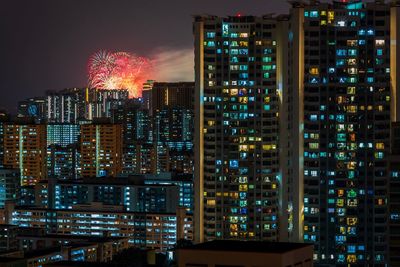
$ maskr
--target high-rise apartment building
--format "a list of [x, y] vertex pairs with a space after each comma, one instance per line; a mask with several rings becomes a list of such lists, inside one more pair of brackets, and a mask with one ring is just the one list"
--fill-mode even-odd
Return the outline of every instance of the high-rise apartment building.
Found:
[[52, 178], [65, 179], [75, 179], [79, 177], [81, 173], [81, 166], [80, 155], [79, 151], [78, 144], [73, 144], [65, 146], [57, 145], [53, 144], [47, 147], [47, 167], [48, 177]]
[[259, 17], [237, 15], [225, 18], [210, 16], [197, 16], [194, 20], [195, 50], [195, 145], [197, 149], [195, 157], [195, 188], [196, 192], [195, 209], [196, 217], [195, 221], [196, 237], [198, 241], [218, 239], [239, 239], [278, 240], [280, 235], [284, 236], [286, 231], [285, 227], [279, 228], [280, 208], [280, 196], [279, 143], [279, 110], [282, 78], [277, 74], [281, 67], [279, 49], [285, 46], [279, 35], [281, 27], [288, 24], [283, 20], [269, 16]]
[[52, 123], [47, 125], [47, 166], [48, 176], [53, 178], [70, 179], [76, 179], [80, 174], [81, 167], [80, 166], [80, 156], [78, 146], [80, 131], [80, 125], [68, 123]]
[[153, 140], [157, 145], [157, 157], [162, 157], [165, 153], [168, 165], [165, 171], [168, 172], [189, 173], [193, 173], [194, 163], [193, 141], [194, 123], [194, 115], [193, 110], [176, 107], [166, 107], [161, 110], [154, 111], [153, 116]]
[[153, 80], [148, 80], [147, 82], [143, 84], [142, 97], [143, 107], [148, 110], [151, 111], [152, 109], [152, 91], [153, 85], [155, 81]]
[[151, 120], [148, 109], [142, 107], [142, 103], [136, 99], [131, 99], [126, 101], [124, 105], [112, 110], [112, 117], [113, 123], [121, 124], [123, 129], [123, 173], [130, 174], [136, 173], [137, 162], [138, 162], [136, 150], [137, 146], [141, 144], [152, 144], [152, 127]]
[[81, 169], [82, 167], [81, 175], [84, 177], [109, 176], [114, 177], [118, 175], [122, 172], [122, 126], [119, 124], [112, 124], [109, 122], [102, 122], [98, 121], [91, 124], [87, 124], [81, 125], [80, 151], [81, 157]]
[[112, 110], [120, 106], [124, 105], [125, 101], [129, 100], [129, 94], [128, 90], [119, 90], [115, 89], [111, 90], [107, 89], [89, 89], [90, 94], [87, 98], [87, 110], [86, 119], [92, 120], [96, 118], [110, 118], [112, 115]]
[[128, 98], [128, 90], [115, 90], [87, 88], [68, 88], [57, 91], [47, 91], [45, 96], [32, 98], [27, 99], [18, 103], [18, 117], [27, 117], [34, 118], [38, 121], [46, 121], [50, 123], [77, 123], [82, 120], [93, 120], [94, 118], [111, 117], [111, 110], [123, 104]]
[[396, 40], [400, 34], [399, 1], [357, 1], [347, 0], [327, 2], [313, 1], [291, 1], [292, 6], [289, 16], [265, 17], [260, 18], [245, 16], [222, 18], [210, 16], [195, 17], [194, 28], [195, 37], [196, 115], [195, 145], [198, 149], [195, 159], [196, 180], [195, 223], [197, 240], [236, 238], [275, 239], [315, 243], [314, 261], [321, 266], [369, 265], [383, 266], [389, 262], [389, 214], [396, 216], [389, 204], [389, 188], [390, 124], [399, 118], [400, 87], [398, 82], [400, 57]]
[[46, 91], [46, 118], [48, 122], [53, 123], [77, 123], [78, 120], [85, 118], [86, 110], [86, 104], [89, 94], [89, 89], [83, 88], [72, 88], [59, 91]]
[[390, 211], [389, 220], [390, 224], [389, 233], [389, 244], [390, 248], [389, 252], [390, 260], [390, 266], [396, 266], [400, 265], [400, 122], [396, 122], [392, 124], [392, 131], [391, 140], [392, 138], [391, 155], [388, 172], [389, 170], [389, 213]]
[[44, 124], [20, 123], [10, 123], [4, 125], [4, 159], [3, 163], [6, 168], [19, 169], [21, 177], [21, 185], [33, 185], [40, 180], [47, 178], [46, 165], [46, 127]]
[[76, 124], [71, 124], [67, 123], [61, 124], [51, 123], [47, 124], [47, 146], [54, 145], [67, 146], [72, 144], [76, 144], [78, 141], [80, 133], [80, 125]]
[[281, 128], [288, 131], [281, 131], [281, 136], [287, 139], [288, 146], [284, 150], [288, 157], [283, 177], [287, 177], [289, 192], [298, 197], [288, 199], [289, 209], [300, 210], [290, 223], [299, 227], [297, 233], [305, 242], [315, 243], [314, 261], [321, 266], [364, 266], [368, 265], [381, 266], [388, 262], [388, 178], [387, 163], [390, 151], [390, 122], [396, 118], [396, 106], [398, 86], [396, 82], [398, 75], [397, 67], [398, 59], [396, 42], [399, 22], [396, 18], [399, 7], [391, 7], [383, 1], [366, 2], [345, 0], [326, 3], [311, 0], [309, 4], [294, 1], [290, 14], [288, 77], [288, 86], [284, 93], [286, 119]]
[[194, 159], [193, 147], [194, 121], [194, 82], [178, 82], [174, 83], [164, 82], [154, 82], [152, 90], [152, 107], [153, 129], [153, 140], [156, 144], [157, 168], [157, 173], [164, 172], [193, 173]]

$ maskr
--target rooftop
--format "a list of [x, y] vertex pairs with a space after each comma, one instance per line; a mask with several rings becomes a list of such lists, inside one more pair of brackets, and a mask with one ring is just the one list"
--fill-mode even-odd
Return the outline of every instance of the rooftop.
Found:
[[299, 249], [312, 246], [311, 244], [295, 243], [276, 242], [256, 241], [247, 241], [225, 240], [216, 240], [182, 248], [184, 250], [204, 250], [221, 251], [244, 252], [272, 253], [276, 253], [280, 254], [289, 252], [293, 250]]

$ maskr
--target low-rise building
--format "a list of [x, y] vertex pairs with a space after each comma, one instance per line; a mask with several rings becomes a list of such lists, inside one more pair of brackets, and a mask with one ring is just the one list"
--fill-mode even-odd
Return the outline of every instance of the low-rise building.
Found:
[[177, 261], [179, 267], [205, 267], [224, 266], [247, 267], [267, 267], [271, 266], [276, 267], [313, 267], [313, 246], [309, 244], [291, 243], [283, 243], [256, 241], [215, 240], [210, 242], [203, 243], [183, 248], [177, 250]]
[[144, 213], [124, 211], [121, 206], [110, 206], [99, 203], [94, 203], [86, 205], [81, 205], [73, 206], [72, 210], [62, 209], [50, 209], [34, 207], [16, 207], [11, 211], [6, 212], [11, 215], [8, 222], [22, 227], [32, 227], [45, 229], [48, 234], [95, 236], [128, 237], [130, 243], [138, 247], [153, 249], [159, 252], [163, 252], [174, 246], [179, 239], [193, 240], [192, 216], [186, 214], [185, 208], [178, 208], [176, 213]]
[[84, 236], [86, 237], [71, 236], [34, 234], [32, 235], [19, 235], [15, 240], [26, 247], [18, 250], [0, 253], [0, 266], [15, 266], [38, 267], [50, 263], [59, 261], [86, 262], [109, 262], [113, 260], [114, 256], [127, 249], [132, 247], [127, 238], [103, 237], [104, 238]]
[[62, 180], [51, 179], [39, 182], [35, 187], [35, 198], [36, 206], [44, 208], [65, 209], [72, 209], [73, 206], [98, 202], [108, 205], [122, 206], [125, 211], [140, 212], [149, 212], [153, 213], [164, 212], [170, 213], [175, 211], [180, 204], [179, 199], [179, 189], [177, 185], [171, 184], [147, 184], [143, 181], [133, 180], [128, 178], [98, 177], [93, 177], [74, 180]]

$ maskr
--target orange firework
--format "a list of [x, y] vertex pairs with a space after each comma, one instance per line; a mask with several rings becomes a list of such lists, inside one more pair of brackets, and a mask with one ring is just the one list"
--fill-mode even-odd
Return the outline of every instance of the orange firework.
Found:
[[142, 96], [142, 84], [146, 81], [151, 78], [152, 67], [149, 59], [137, 56], [135, 54], [124, 52], [115, 52], [115, 53], [104, 51], [99, 51], [90, 57], [88, 65], [88, 72], [89, 88], [107, 89], [128, 89], [130, 97], [137, 98]]

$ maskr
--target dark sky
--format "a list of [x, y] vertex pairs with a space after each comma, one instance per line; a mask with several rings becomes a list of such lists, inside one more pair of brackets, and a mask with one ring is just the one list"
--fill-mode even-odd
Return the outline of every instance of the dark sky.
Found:
[[161, 47], [173, 50], [185, 50], [193, 48], [192, 23], [192, 14], [234, 15], [238, 13], [252, 15], [288, 12], [288, 5], [285, 0], [0, 0], [0, 89], [1, 93], [0, 107], [15, 112], [17, 101], [29, 97], [43, 95], [45, 90], [58, 90], [63, 88], [86, 86], [86, 68], [88, 57], [95, 52], [102, 49], [113, 51], [127, 51], [148, 57]]

